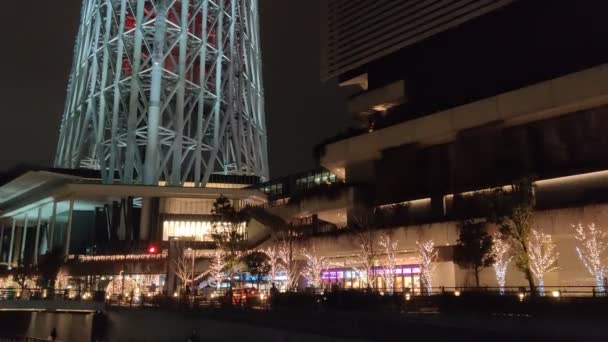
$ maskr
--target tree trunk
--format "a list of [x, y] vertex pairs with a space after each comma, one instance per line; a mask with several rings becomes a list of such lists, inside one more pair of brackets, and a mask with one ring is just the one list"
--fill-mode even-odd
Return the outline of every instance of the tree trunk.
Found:
[[531, 296], [535, 296], [536, 294], [536, 289], [532, 272], [531, 271], [528, 267], [526, 270], [526, 278], [528, 279], [530, 290]]
[[[530, 289], [530, 293], [533, 298], [536, 294], [536, 287], [535, 287], [533, 275], [530, 269], [529, 263], [529, 259], [525, 259], [527, 260], [525, 274], [529, 284]], [[529, 255], [527, 246], [526, 241], [521, 241], [524, 239], [519, 239], [524, 253], [527, 257]]]
[[476, 283], [476, 287], [478, 288], [480, 287], [479, 274], [479, 267], [474, 267], [475, 279]]

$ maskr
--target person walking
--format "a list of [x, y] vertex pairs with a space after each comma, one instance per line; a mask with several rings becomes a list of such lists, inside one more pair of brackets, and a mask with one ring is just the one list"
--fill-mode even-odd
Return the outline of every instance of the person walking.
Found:
[[187, 342], [200, 342], [200, 338], [198, 336], [196, 329], [192, 329], [192, 333], [191, 334], [186, 341]]

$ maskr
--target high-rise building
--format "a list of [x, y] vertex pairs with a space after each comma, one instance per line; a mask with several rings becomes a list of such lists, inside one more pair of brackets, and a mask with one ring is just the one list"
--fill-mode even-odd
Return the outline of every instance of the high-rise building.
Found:
[[331, 0], [327, 2], [326, 43], [323, 60], [328, 67], [324, 76], [337, 79], [350, 93], [348, 108], [359, 120], [350, 131], [327, 140], [320, 164], [351, 182], [376, 183], [376, 199], [380, 204], [432, 196], [434, 209], [443, 212], [442, 195], [506, 184], [523, 177], [544, 178], [604, 170], [606, 141], [597, 137], [606, 129], [606, 103], [600, 99], [605, 65], [608, 61], [608, 47], [595, 43], [608, 32], [601, 24], [601, 13], [608, 9], [605, 3], [595, 2], [579, 6], [551, 1], [380, 1], [374, 2]]
[[[467, 269], [460, 267], [453, 256], [464, 221], [484, 222], [488, 191], [500, 188], [508, 192], [516, 190], [519, 182], [533, 180], [535, 205], [532, 217], [534, 229], [554, 236], [556, 249], [560, 254], [559, 269], [542, 280], [547, 286], [574, 285], [598, 286], [575, 255], [576, 238], [572, 224], [580, 223], [607, 227], [608, 194], [608, 140], [604, 133], [608, 128], [608, 46], [599, 43], [608, 33], [603, 15], [608, 9], [607, 2], [521, 1], [450, 0], [443, 1], [355, 0], [326, 0], [322, 79], [336, 79], [349, 93], [349, 110], [358, 119], [349, 130], [326, 140], [317, 149], [321, 166], [345, 182], [331, 186], [321, 183], [325, 193], [331, 193], [331, 199], [313, 194], [306, 199], [294, 191], [283, 195], [269, 183], [262, 186], [274, 203], [291, 202], [298, 229], [311, 235], [304, 243], [316, 246], [317, 252], [343, 265], [353, 261], [349, 256], [360, 252], [357, 233], [349, 232], [348, 227], [371, 226], [399, 241], [399, 265], [407, 276], [395, 283], [405, 291], [418, 289], [417, 267], [422, 261], [416, 251], [418, 241], [435, 241], [440, 256], [434, 274], [433, 286], [471, 286], [476, 284]], [[365, 287], [365, 281], [349, 266], [330, 269], [323, 273], [324, 281], [340, 287]], [[509, 286], [529, 285], [524, 274], [511, 264], [506, 281]], [[497, 286], [493, 273], [481, 275], [481, 285]], [[372, 209], [377, 218], [371, 220], [361, 208]], [[485, 226], [491, 234], [496, 231], [492, 224]], [[338, 238], [325, 239], [322, 235], [327, 233]]]
[[176, 0], [83, 0], [81, 21], [75, 48], [73, 69], [70, 78], [55, 164], [63, 168], [89, 168], [99, 170], [104, 183], [113, 183], [181, 186], [187, 183], [204, 187], [212, 174], [257, 176], [263, 179], [268, 177], [265, 119], [257, 0]]
[[392, 0], [375, 1], [327, 0], [323, 10], [322, 36], [324, 47], [322, 51], [322, 78], [327, 79], [335, 77], [379, 59], [474, 19], [499, 9], [515, 0], [472, 1], [468, 0], [459, 0], [437, 1], [432, 0], [414, 1]]

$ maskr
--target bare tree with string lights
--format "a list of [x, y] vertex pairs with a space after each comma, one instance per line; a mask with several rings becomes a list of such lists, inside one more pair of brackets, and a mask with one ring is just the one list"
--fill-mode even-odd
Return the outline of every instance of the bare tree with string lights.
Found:
[[195, 278], [195, 281], [201, 278], [207, 277], [209, 284], [219, 287], [224, 277], [225, 270], [228, 265], [225, 259], [225, 251], [221, 249], [215, 249], [213, 254], [209, 268], [206, 272]]
[[221, 195], [213, 204], [212, 213], [220, 219], [213, 224], [212, 236], [217, 248], [223, 250], [223, 259], [226, 264], [226, 270], [228, 273], [229, 285], [230, 291], [233, 288], [234, 276], [241, 261], [242, 256], [244, 255], [247, 249], [246, 223], [248, 218], [245, 212], [236, 210], [233, 205], [231, 200]]
[[296, 288], [301, 274], [301, 270], [298, 265], [296, 259], [297, 255], [299, 254], [296, 249], [296, 245], [295, 236], [289, 231], [288, 234], [280, 243], [278, 250], [278, 254], [280, 259], [287, 274], [287, 288], [291, 290], [292, 289]]
[[432, 277], [433, 267], [433, 263], [437, 260], [438, 252], [432, 240], [428, 240], [428, 241], [420, 243], [421, 242], [416, 242], [421, 259], [421, 278], [423, 285], [426, 289], [428, 295], [432, 295], [433, 275]]
[[379, 245], [384, 251], [386, 258], [383, 266], [384, 270], [384, 278], [385, 286], [389, 293], [393, 293], [394, 292], [396, 272], [396, 256], [398, 245], [398, 241], [393, 241], [391, 237], [387, 234], [380, 235]]
[[506, 276], [507, 269], [509, 264], [512, 260], [514, 256], [509, 255], [511, 250], [509, 243], [505, 240], [499, 232], [497, 232], [492, 236], [493, 243], [489, 254], [493, 261], [492, 267], [493, 267], [499, 287], [499, 292], [502, 296], [505, 292]]
[[322, 256], [317, 252], [316, 245], [313, 244], [310, 249], [302, 248], [301, 254], [306, 260], [306, 264], [303, 270], [303, 274], [314, 288], [320, 288], [322, 284], [322, 278], [321, 274], [324, 269], [328, 269], [332, 265], [328, 258]]
[[577, 254], [587, 269], [589, 273], [593, 276], [600, 293], [604, 295], [606, 290], [604, 282], [604, 278], [606, 271], [606, 263], [608, 259], [607, 251], [608, 249], [608, 234], [598, 227], [593, 223], [587, 225], [586, 227], [580, 223], [572, 226], [576, 229], [576, 235], [575, 237], [579, 244], [576, 248]]
[[377, 227], [376, 222], [377, 213], [376, 209], [364, 208], [358, 208], [351, 213], [352, 229], [356, 231], [359, 244], [359, 249], [355, 256], [357, 273], [361, 276], [365, 271], [365, 281], [368, 289], [373, 289], [375, 286], [377, 275], [374, 268], [379, 265], [377, 263], [378, 252], [376, 248], [377, 240], [377, 234], [375, 231]]
[[279, 250], [278, 246], [275, 244], [263, 250], [269, 258], [270, 269], [269, 276], [271, 282], [274, 282], [276, 279], [278, 271], [279, 273], [283, 269], [280, 261]]
[[174, 270], [175, 275], [181, 282], [183, 286], [187, 286], [192, 282], [193, 278], [193, 251], [190, 251], [190, 253], [186, 253], [187, 251], [182, 247], [178, 247], [177, 250], [178, 254], [174, 261], [175, 271]]
[[551, 235], [535, 230], [531, 230], [531, 235], [528, 244], [528, 253], [530, 264], [530, 269], [537, 281], [539, 292], [541, 296], [545, 296], [544, 285], [544, 278], [546, 274], [557, 269], [556, 262], [560, 253], [555, 251], [556, 245], [553, 243]]

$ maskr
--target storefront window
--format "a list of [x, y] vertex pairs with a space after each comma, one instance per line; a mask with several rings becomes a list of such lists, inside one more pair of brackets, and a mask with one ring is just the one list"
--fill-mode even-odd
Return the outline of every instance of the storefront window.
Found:
[[[351, 269], [330, 269], [322, 272], [323, 287], [327, 288], [335, 285], [347, 289], [358, 289], [367, 287], [367, 271], [358, 272]], [[395, 272], [394, 292], [410, 291], [414, 293], [420, 293], [420, 267], [406, 265], [396, 267]], [[387, 282], [384, 278], [385, 269], [378, 267], [373, 269], [373, 273], [376, 277], [374, 285], [379, 291], [386, 291]]]

